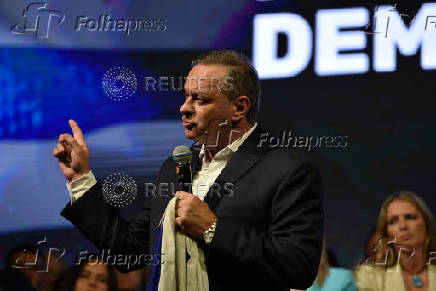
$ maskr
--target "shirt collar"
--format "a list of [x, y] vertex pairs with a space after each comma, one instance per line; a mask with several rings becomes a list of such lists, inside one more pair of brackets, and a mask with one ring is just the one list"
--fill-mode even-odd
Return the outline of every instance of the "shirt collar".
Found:
[[[238, 149], [248, 137], [254, 130], [257, 126], [256, 122], [250, 129], [239, 138], [228, 145], [217, 153], [215, 154], [214, 158], [218, 156], [219, 157], [230, 155], [237, 151]], [[202, 161], [205, 162], [205, 158], [204, 157], [205, 153], [204, 145], [203, 145], [200, 151], [199, 156], [200, 160], [204, 160]]]

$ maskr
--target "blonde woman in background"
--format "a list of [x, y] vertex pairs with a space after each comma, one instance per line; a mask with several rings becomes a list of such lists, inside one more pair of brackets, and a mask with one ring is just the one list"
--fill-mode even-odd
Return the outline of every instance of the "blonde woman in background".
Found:
[[436, 291], [436, 253], [435, 226], [433, 216], [424, 201], [414, 193], [409, 191], [400, 191], [389, 196], [382, 205], [378, 219], [377, 232], [390, 243], [385, 246], [387, 250], [384, 265], [379, 264], [373, 265], [363, 264], [356, 269], [356, 284], [360, 291]]

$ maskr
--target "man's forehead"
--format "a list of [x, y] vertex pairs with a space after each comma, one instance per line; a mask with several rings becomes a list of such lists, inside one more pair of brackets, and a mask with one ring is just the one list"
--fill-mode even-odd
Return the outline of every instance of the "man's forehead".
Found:
[[213, 64], [208, 65], [198, 64], [193, 67], [186, 78], [184, 87], [185, 91], [191, 91], [195, 90], [202, 91], [207, 91], [216, 89], [217, 85], [222, 82], [227, 75], [227, 67], [223, 65]]
[[191, 70], [188, 75], [188, 77], [202, 78], [208, 78], [215, 77], [222, 78], [226, 77], [228, 69], [227, 66], [218, 64], [196, 64]]

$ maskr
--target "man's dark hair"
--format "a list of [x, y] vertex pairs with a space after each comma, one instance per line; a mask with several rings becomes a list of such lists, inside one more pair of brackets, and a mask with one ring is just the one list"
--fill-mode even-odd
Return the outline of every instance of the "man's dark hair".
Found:
[[226, 90], [226, 95], [228, 100], [232, 101], [238, 97], [244, 95], [250, 99], [250, 106], [247, 115], [248, 122], [252, 125], [255, 123], [260, 103], [260, 83], [257, 71], [252, 65], [247, 57], [234, 51], [228, 50], [214, 50], [201, 55], [201, 56], [192, 62], [192, 67], [198, 64], [209, 65], [215, 64], [218, 65], [223, 65], [228, 67], [227, 77], [231, 77], [230, 81], [232, 86], [231, 90]]

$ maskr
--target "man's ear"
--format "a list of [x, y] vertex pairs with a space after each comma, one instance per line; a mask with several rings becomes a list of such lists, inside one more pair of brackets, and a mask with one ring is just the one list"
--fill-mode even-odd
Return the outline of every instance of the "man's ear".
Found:
[[242, 95], [237, 97], [232, 101], [232, 105], [234, 109], [234, 111], [232, 115], [232, 122], [235, 123], [239, 122], [239, 121], [245, 117], [246, 117], [250, 107], [250, 98], [244, 95]]

